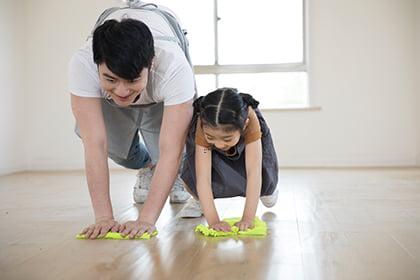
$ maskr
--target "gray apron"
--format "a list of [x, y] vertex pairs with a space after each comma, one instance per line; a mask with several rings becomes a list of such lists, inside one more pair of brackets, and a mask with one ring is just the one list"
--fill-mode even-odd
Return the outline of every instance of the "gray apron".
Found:
[[[245, 145], [243, 136], [242, 135], [238, 143], [234, 148], [233, 156], [227, 156], [225, 152], [212, 148], [212, 165], [211, 178], [212, 190], [214, 198], [223, 198], [239, 196], [246, 197], [246, 184], [247, 182], [245, 158]], [[255, 108], [254, 109], [260, 123], [262, 135], [261, 139], [262, 145], [262, 177], [261, 196], [270, 195], [274, 192], [277, 186], [278, 178], [278, 165], [277, 158], [270, 131], [259, 109]], [[184, 158], [181, 177], [192, 192], [197, 196], [195, 165], [195, 136], [196, 126], [198, 118], [198, 113], [193, 118], [187, 140], [187, 145], [186, 154]]]
[[[134, 105], [127, 107], [120, 107], [111, 100], [104, 98], [102, 101], [102, 107], [105, 125], [107, 131], [108, 151], [110, 158], [127, 159], [129, 150], [136, 133], [140, 132], [153, 164], [157, 163], [159, 156], [159, 138], [164, 109], [163, 102], [157, 103]], [[185, 35], [186, 33], [180, 26], [175, 17], [166, 11], [160, 9], [154, 4], [145, 4], [137, 2], [135, 3], [129, 3], [129, 7], [113, 7], [106, 10], [100, 15], [94, 27], [90, 36], [92, 36], [94, 30], [106, 21], [109, 16], [116, 11], [128, 9], [138, 9], [152, 11], [158, 14], [166, 21], [173, 32], [174, 36], [155, 36], [153, 40], [159, 40], [170, 41], [178, 44], [184, 52], [185, 56], [191, 67], [193, 67], [190, 57], [188, 47], [188, 41]], [[150, 82], [147, 86], [147, 93], [153, 95], [153, 89]], [[76, 134], [80, 136], [80, 131], [76, 123]], [[196, 91], [194, 98], [198, 97]]]

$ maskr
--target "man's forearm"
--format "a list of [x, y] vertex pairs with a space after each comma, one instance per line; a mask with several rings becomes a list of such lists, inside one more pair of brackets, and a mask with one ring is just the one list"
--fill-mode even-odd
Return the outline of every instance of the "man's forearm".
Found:
[[85, 158], [86, 174], [89, 191], [96, 221], [106, 219], [113, 218], [113, 214], [109, 191], [109, 172], [107, 158], [107, 152], [102, 149], [103, 148], [94, 147], [92, 148], [85, 148]]
[[155, 223], [159, 216], [163, 208], [165, 202], [169, 194], [179, 170], [180, 163], [181, 159], [181, 153], [176, 153], [172, 151], [171, 153], [162, 153], [159, 159], [155, 169], [151, 184], [151, 187], [147, 199], [141, 212], [139, 218], [139, 220], [153, 224]]

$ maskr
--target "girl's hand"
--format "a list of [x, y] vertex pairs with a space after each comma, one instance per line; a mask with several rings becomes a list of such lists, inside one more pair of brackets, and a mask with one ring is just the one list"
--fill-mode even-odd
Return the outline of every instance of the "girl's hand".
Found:
[[145, 222], [137, 220], [135, 221], [129, 221], [121, 225], [119, 230], [120, 234], [124, 237], [128, 235], [130, 239], [137, 237], [141, 237], [145, 232], [149, 233], [150, 235], [155, 231], [156, 227], [152, 224]]
[[120, 225], [112, 218], [106, 218], [97, 221], [93, 224], [83, 229], [80, 233], [80, 234], [84, 234], [86, 238], [91, 239], [101, 238], [105, 236], [109, 231], [114, 232], [118, 232]]
[[230, 226], [227, 222], [223, 221], [220, 221], [220, 222], [210, 225], [209, 224], [209, 228], [211, 228], [218, 231], [222, 231], [227, 232], [231, 231], [231, 227]]
[[236, 224], [234, 225], [238, 227], [240, 231], [246, 231], [247, 229], [254, 228], [253, 220], [246, 220], [242, 219], [242, 220], [236, 223], [234, 223]]

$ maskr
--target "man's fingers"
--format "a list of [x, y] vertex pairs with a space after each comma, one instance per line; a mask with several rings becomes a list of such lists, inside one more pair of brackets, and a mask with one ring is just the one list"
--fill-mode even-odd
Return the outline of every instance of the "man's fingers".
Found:
[[108, 227], [102, 227], [100, 231], [100, 233], [98, 237], [99, 238], [103, 238], [109, 231]]
[[125, 230], [126, 226], [127, 225], [123, 224], [119, 226], [119, 230], [117, 230], [121, 233]]
[[135, 229], [132, 229], [129, 235], [129, 238], [132, 239], [139, 233], [139, 229], [133, 228]]
[[118, 232], [120, 228], [120, 225], [118, 224], [116, 224], [111, 228], [111, 232]]
[[146, 232], [151, 235], [152, 235], [155, 230], [155, 227], [148, 227], [145, 232]]
[[124, 236], [128, 235], [131, 231], [132, 230], [131, 226], [130, 228], [126, 226], [125, 227], [124, 229], [121, 233], [121, 229], [120, 232], [122, 236]]

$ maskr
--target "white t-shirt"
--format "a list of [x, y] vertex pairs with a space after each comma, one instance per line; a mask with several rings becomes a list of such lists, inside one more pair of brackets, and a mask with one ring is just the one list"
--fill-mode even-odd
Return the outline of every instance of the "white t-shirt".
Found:
[[[140, 97], [135, 104], [148, 104], [158, 102], [164, 102], [164, 105], [174, 105], [183, 103], [193, 98], [195, 91], [193, 71], [185, 56], [184, 52], [176, 42], [157, 39], [154, 41], [155, 53], [155, 60], [154, 65], [150, 71], [147, 85], [140, 95]], [[98, 68], [93, 60], [92, 39], [89, 39], [84, 46], [77, 50], [70, 60], [68, 70], [68, 77], [69, 89], [72, 94], [83, 97], [105, 98], [106, 94], [100, 87]], [[148, 26], [153, 36], [168, 36], [175, 37], [168, 23], [158, 14], [152, 11], [133, 9], [124, 9], [113, 13], [106, 19], [113, 19], [120, 20], [123, 18], [131, 18], [140, 20]]]

